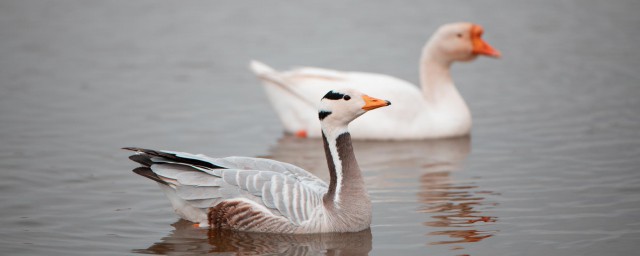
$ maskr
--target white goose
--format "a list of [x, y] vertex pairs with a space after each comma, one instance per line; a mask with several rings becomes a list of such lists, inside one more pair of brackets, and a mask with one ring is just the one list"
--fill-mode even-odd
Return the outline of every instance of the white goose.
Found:
[[[343, 72], [332, 70], [308, 67], [283, 72], [279, 72], [257, 61], [252, 61], [251, 68], [262, 81], [269, 99], [276, 111], [286, 131], [300, 137], [320, 137], [320, 123], [309, 116], [316, 110], [316, 101], [326, 91], [333, 88], [352, 88], [373, 94], [386, 95], [390, 101], [394, 102], [394, 107], [375, 112], [357, 120], [349, 126], [354, 139], [387, 139], [391, 140], [414, 139], [430, 139], [463, 136], [469, 134], [472, 122], [469, 109], [453, 83], [450, 73], [450, 67], [454, 61], [471, 61], [479, 55], [499, 57], [500, 53], [480, 38], [484, 30], [481, 26], [469, 23], [455, 23], [441, 26], [424, 46], [420, 63], [420, 77], [422, 90], [407, 81], [381, 74], [354, 72]], [[384, 124], [378, 121], [385, 120]]]
[[129, 158], [144, 166], [134, 169], [136, 173], [156, 181], [168, 197], [176, 213], [184, 219], [197, 223], [202, 227], [258, 232], [281, 233], [357, 232], [368, 228], [371, 222], [371, 205], [362, 176], [353, 152], [350, 135], [346, 127], [351, 121], [369, 110], [390, 105], [390, 102], [373, 98], [352, 89], [345, 89], [338, 91], [331, 91], [322, 98], [317, 116], [321, 121], [321, 128], [324, 140], [324, 146], [330, 174], [329, 184], [310, 173], [294, 165], [267, 159], [244, 157], [211, 158], [200, 154], [196, 155], [182, 152], [159, 151], [137, 148], [124, 148], [137, 152]]

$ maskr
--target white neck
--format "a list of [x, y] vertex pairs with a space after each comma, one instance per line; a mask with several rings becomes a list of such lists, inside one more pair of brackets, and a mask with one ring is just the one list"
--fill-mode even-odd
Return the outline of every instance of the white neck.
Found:
[[420, 66], [420, 75], [423, 97], [426, 103], [427, 111], [424, 111], [429, 117], [427, 122], [431, 130], [438, 134], [445, 136], [460, 135], [468, 133], [471, 127], [471, 113], [465, 101], [460, 94], [455, 86], [450, 74], [450, 67], [454, 61], [446, 56], [431, 44], [427, 44], [423, 50]]
[[325, 135], [330, 141], [333, 140], [335, 141], [339, 135], [349, 132], [346, 125], [338, 125], [332, 124], [328, 125], [322, 122], [321, 123], [321, 127], [322, 131]]
[[431, 44], [427, 44], [423, 50], [423, 51], [420, 63], [420, 80], [424, 98], [431, 103], [437, 103], [437, 100], [445, 98], [450, 95], [444, 95], [451, 93], [458, 94], [450, 74], [450, 68], [453, 62], [441, 54], [434, 50], [432, 50]]

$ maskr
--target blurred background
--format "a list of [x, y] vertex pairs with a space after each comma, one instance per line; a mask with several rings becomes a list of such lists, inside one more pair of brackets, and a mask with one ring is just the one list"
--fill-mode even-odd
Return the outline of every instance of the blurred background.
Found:
[[[310, 254], [330, 253], [384, 255], [629, 255], [640, 249], [640, 50], [640, 2], [634, 0], [488, 1], [406, 1], [398, 2], [344, 1], [329, 3], [325, 1], [69, 1], [1, 0], [0, 5], [0, 235], [0, 255], [127, 255], [138, 253], [183, 255], [223, 252]], [[372, 229], [361, 234], [313, 238], [252, 236], [191, 229], [174, 215], [166, 199], [153, 183], [130, 172], [134, 165], [120, 147], [134, 146], [202, 153], [213, 156], [261, 156], [293, 162], [326, 178], [320, 141], [296, 139], [283, 135], [281, 126], [258, 81], [247, 67], [251, 59], [261, 60], [279, 69], [307, 66], [388, 74], [418, 84], [418, 61], [423, 44], [440, 24], [461, 21], [475, 22], [485, 28], [484, 39], [504, 54], [501, 59], [478, 58], [475, 62], [455, 64], [451, 75], [474, 115], [472, 138], [416, 142], [357, 142], [354, 146], [375, 207]]]

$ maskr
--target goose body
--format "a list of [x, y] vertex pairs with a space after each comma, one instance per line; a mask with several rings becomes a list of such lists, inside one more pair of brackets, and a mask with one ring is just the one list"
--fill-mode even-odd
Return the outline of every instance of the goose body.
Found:
[[[321, 137], [320, 124], [317, 120], [310, 117], [316, 108], [316, 99], [322, 97], [323, 93], [332, 88], [350, 88], [378, 95], [386, 95], [387, 99], [395, 103], [393, 107], [374, 112], [356, 120], [350, 126], [352, 137], [360, 139], [379, 139], [394, 140], [417, 139], [430, 139], [463, 136], [470, 133], [472, 122], [469, 108], [452, 81], [449, 70], [454, 61], [469, 61], [480, 55], [499, 57], [498, 52], [481, 39], [482, 29], [479, 25], [468, 23], [446, 24], [438, 29], [424, 47], [420, 64], [421, 88], [401, 79], [381, 74], [358, 72], [345, 72], [321, 68], [307, 67], [281, 72], [277, 71], [266, 65], [257, 61], [252, 61], [251, 68], [263, 83], [267, 96], [277, 113], [286, 132], [295, 134], [301, 137]], [[385, 124], [378, 124], [378, 120], [386, 120]]]
[[324, 96], [315, 117], [321, 119], [324, 147], [330, 174], [329, 184], [312, 174], [296, 166], [278, 161], [260, 158], [242, 157], [210, 158], [204, 155], [180, 152], [152, 150], [139, 148], [124, 148], [136, 152], [130, 159], [141, 164], [134, 172], [157, 182], [169, 199], [176, 213], [181, 217], [204, 227], [255, 232], [282, 233], [303, 233], [356, 232], [368, 228], [371, 222], [371, 206], [361, 173], [354, 155], [347, 124], [357, 117], [369, 110], [389, 105], [389, 102], [372, 98], [352, 89], [338, 91], [331, 91]]

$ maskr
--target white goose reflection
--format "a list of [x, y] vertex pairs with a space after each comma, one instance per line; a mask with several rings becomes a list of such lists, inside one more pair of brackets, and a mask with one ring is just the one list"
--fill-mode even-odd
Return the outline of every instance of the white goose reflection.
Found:
[[[407, 168], [419, 168], [429, 171], [433, 171], [441, 169], [459, 169], [459, 165], [468, 155], [470, 151], [470, 137], [462, 137], [450, 139], [414, 141], [385, 141], [353, 140], [353, 147], [360, 166], [363, 171], [373, 170]], [[290, 135], [286, 135], [279, 139], [277, 144], [269, 150], [270, 154], [262, 157], [290, 163], [301, 167], [328, 181], [329, 175], [322, 140], [318, 139], [300, 139]]]
[[[439, 171], [429, 172], [422, 174], [421, 179], [421, 187], [418, 197], [421, 203], [423, 204], [419, 211], [430, 215], [432, 220], [422, 223], [437, 230], [428, 232], [429, 237], [435, 237], [429, 240], [431, 245], [457, 245], [451, 249], [463, 249], [462, 244], [477, 242], [493, 236], [497, 231], [495, 230], [483, 230], [486, 225], [497, 221], [496, 217], [490, 216], [483, 213], [482, 210], [494, 207], [498, 204], [487, 202], [485, 195], [496, 195], [493, 191], [481, 190], [473, 182], [467, 182], [463, 183], [452, 180], [450, 176], [450, 170], [443, 169]], [[442, 239], [443, 236], [449, 239]]]
[[[417, 180], [419, 188], [417, 195], [418, 211], [428, 216], [428, 220], [421, 224], [428, 226], [427, 241], [428, 245], [451, 245], [454, 250], [462, 249], [464, 243], [478, 242], [494, 235], [496, 230], [486, 231], [483, 227], [496, 221], [496, 217], [484, 215], [481, 209], [492, 208], [497, 204], [487, 202], [486, 195], [494, 195], [494, 192], [480, 189], [474, 182], [453, 180], [451, 176], [452, 172], [462, 170], [462, 164], [470, 153], [471, 145], [469, 137], [449, 139], [414, 141], [369, 141], [353, 140], [354, 150], [359, 163], [365, 175], [368, 186], [378, 189], [394, 187], [393, 180]], [[270, 150], [270, 154], [264, 157], [295, 164], [326, 180], [329, 178], [321, 139], [299, 139], [292, 136], [284, 136]], [[367, 171], [376, 175], [366, 175]]]
[[372, 237], [370, 229], [354, 233], [336, 233], [303, 235], [271, 234], [240, 232], [228, 230], [216, 230], [195, 228], [192, 223], [185, 220], [180, 220], [171, 225], [175, 228], [173, 232], [158, 242], [145, 249], [136, 249], [131, 251], [135, 253], [165, 255], [293, 255], [299, 256], [308, 255], [368, 255], [372, 248]]

